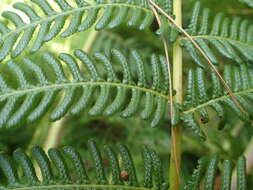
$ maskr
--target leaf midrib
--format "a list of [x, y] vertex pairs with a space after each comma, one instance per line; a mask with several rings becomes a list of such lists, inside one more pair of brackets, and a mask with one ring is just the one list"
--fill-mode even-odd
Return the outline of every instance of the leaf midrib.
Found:
[[39, 92], [48, 90], [56, 88], [54, 89], [62, 88], [62, 89], [73, 86], [79, 87], [78, 86], [92, 85], [97, 86], [101, 85], [105, 85], [117, 87], [118, 86], [127, 88], [132, 89], [136, 89], [144, 92], [148, 92], [157, 96], [164, 97], [162, 98], [169, 99], [168, 96], [152, 89], [150, 89], [143, 87], [133, 85], [129, 84], [120, 83], [112, 82], [94, 82], [89, 81], [87, 82], [74, 82], [55, 84], [51, 84], [43, 86], [38, 86], [40, 87], [33, 86], [35, 87], [25, 89], [17, 90], [10, 92], [2, 94], [0, 94], [0, 99], [4, 98], [8, 98], [11, 96], [18, 96], [38, 91]]
[[94, 8], [100, 8], [108, 6], [123, 6], [130, 7], [134, 8], [141, 9], [147, 12], [150, 11], [150, 10], [144, 7], [137, 5], [133, 4], [121, 3], [105, 3], [101, 4], [97, 4], [89, 5], [84, 7], [80, 7], [74, 8], [70, 10], [63, 12], [59, 12], [55, 14], [50, 16], [46, 16], [45, 18], [41, 17], [40, 18], [38, 21], [30, 22], [21, 27], [19, 27], [5, 34], [1, 37], [0, 36], [0, 41], [3, 40], [9, 36], [13, 34], [18, 33], [28, 28], [33, 27], [45, 22], [56, 19], [58, 17], [69, 15], [76, 12], [81, 11], [83, 11]]
[[[229, 95], [226, 95], [222, 96], [218, 98], [209, 100], [209, 101], [199, 105], [195, 107], [189, 109], [182, 112], [184, 114], [188, 114], [192, 112], [194, 112], [198, 109], [205, 107], [207, 107], [215, 103], [229, 98], [231, 96]], [[242, 95], [246, 94], [251, 93], [253, 92], [253, 88], [245, 90], [244, 90], [237, 92], [232, 93], [234, 94], [234, 96]]]
[[[90, 82], [73, 82], [57, 84], [51, 84], [43, 86], [35, 87], [27, 89], [17, 90], [8, 93], [2, 94], [0, 94], [0, 99], [4, 98], [8, 98], [11, 96], [18, 96], [38, 91], [39, 92], [46, 91], [51, 89], [55, 89], [62, 88], [62, 89], [73, 86], [80, 87], [78, 86], [92, 85], [96, 86], [105, 85], [117, 87], [123, 87], [131, 89], [135, 89], [153, 94], [156, 96], [164, 98], [168, 100], [169, 102], [169, 97], [166, 95], [152, 89], [150, 89], [129, 84], [120, 83], [112, 82], [94, 82], [88, 81]], [[226, 99], [230, 97], [229, 95], [226, 95], [219, 97], [208, 101], [195, 107], [189, 109], [182, 112], [184, 114], [188, 114], [192, 112], [195, 112], [196, 110], [201, 108], [210, 106], [210, 105], [215, 103]], [[233, 93], [235, 96], [240, 95], [248, 94], [249, 93], [253, 93], [253, 88]]]
[[[131, 186], [117, 185], [95, 185], [77, 184], [66, 184], [64, 185], [47, 185], [37, 186], [23, 187], [11, 188], [9, 189], [12, 190], [22, 190], [39, 189], [48, 189], [61, 188], [65, 189], [72, 188], [96, 188], [101, 189], [105, 188], [112, 189], [121, 189], [138, 190], [153, 190], [148, 188], [142, 187]], [[6, 188], [6, 190], [7, 190], [10, 188]]]

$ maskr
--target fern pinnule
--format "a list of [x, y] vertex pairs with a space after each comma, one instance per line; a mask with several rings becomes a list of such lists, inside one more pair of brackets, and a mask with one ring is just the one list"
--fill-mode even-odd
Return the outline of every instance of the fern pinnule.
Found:
[[223, 164], [224, 165], [223, 168], [223, 172], [221, 182], [222, 180], [221, 189], [222, 190], [229, 190], [231, 186], [232, 174], [232, 162], [229, 160], [225, 160]]
[[240, 157], [238, 160], [237, 165], [238, 163], [237, 171], [237, 175], [236, 173], [237, 179], [237, 189], [242, 190], [246, 190], [247, 188], [247, 178], [246, 163], [246, 158], [244, 157]]
[[217, 156], [213, 156], [215, 157], [210, 158], [206, 172], [204, 187], [205, 190], [212, 190], [214, 188], [215, 180], [218, 168], [219, 157]]

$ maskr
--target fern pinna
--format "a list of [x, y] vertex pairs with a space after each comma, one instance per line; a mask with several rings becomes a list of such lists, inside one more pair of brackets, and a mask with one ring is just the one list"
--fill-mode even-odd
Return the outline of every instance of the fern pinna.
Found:
[[253, 101], [253, 80], [252, 82], [253, 75], [253, 71], [250, 67], [245, 64], [241, 64], [239, 65], [225, 65], [224, 68], [223, 77], [227, 83], [228, 83], [237, 99], [246, 112], [243, 112], [236, 106], [227, 92], [223, 87], [219, 79], [215, 73], [211, 72], [211, 87], [207, 87], [210, 83], [204, 69], [200, 67], [190, 69], [188, 73], [186, 96], [184, 107], [182, 113], [182, 119], [187, 127], [189, 127], [193, 129], [195, 133], [203, 139], [205, 139], [205, 133], [201, 130], [199, 122], [205, 124], [209, 121], [210, 108], [214, 110], [222, 121], [225, 118], [226, 108], [228, 108], [233, 111], [236, 116], [242, 120], [246, 122], [250, 122], [253, 115], [251, 106]]
[[[14, 81], [5, 79], [4, 75], [0, 75], [1, 87], [1, 102], [0, 123], [3, 128], [8, 128], [35, 121], [42, 117], [50, 108], [58, 102], [56, 107], [51, 111], [50, 120], [54, 121], [59, 119], [67, 113], [74, 114], [82, 113], [86, 111], [91, 115], [110, 115], [118, 113], [124, 117], [129, 117], [137, 114], [150, 121], [151, 126], [156, 126], [166, 117], [168, 100], [168, 75], [164, 56], [151, 55], [150, 63], [143, 60], [140, 55], [134, 50], [131, 51], [131, 56], [127, 60], [119, 50], [113, 49], [111, 59], [100, 53], [95, 53], [93, 57], [89, 57], [86, 53], [80, 50], [76, 50], [74, 54], [76, 58], [68, 54], [60, 54], [58, 59], [47, 53], [44, 54], [45, 63], [40, 65], [27, 58], [24, 59], [22, 64], [18, 64], [12, 61], [7, 62], [6, 66], [17, 79], [17, 87], [15, 88], [9, 83]], [[225, 65], [223, 74], [224, 78], [232, 89], [236, 98], [249, 114], [243, 113], [233, 102], [227, 92], [222, 86], [216, 74], [212, 72], [210, 76], [205, 76], [204, 69], [199, 67], [195, 69], [190, 69], [188, 73], [188, 82], [186, 94], [186, 99], [183, 107], [175, 105], [175, 118], [172, 119], [174, 125], [179, 122], [180, 115], [186, 126], [194, 130], [200, 137], [204, 139], [205, 135], [199, 127], [200, 122], [205, 123], [209, 121], [209, 108], [213, 108], [221, 119], [225, 118], [224, 109], [227, 107], [231, 108], [240, 119], [247, 122], [251, 122], [252, 110], [249, 105], [252, 101], [252, 93], [253, 85], [251, 80], [253, 73], [251, 68], [244, 63], [239, 66]], [[35, 84], [31, 84], [28, 80], [24, 71], [27, 69], [31, 70], [36, 80]], [[86, 66], [88, 72], [84, 77], [78, 66], [78, 61]], [[67, 76], [59, 60], [67, 64], [69, 72], [72, 76]], [[129, 64], [129, 60], [133, 60], [136, 65], [137, 71], [132, 70]], [[113, 63], [121, 65], [120, 73], [115, 73]], [[152, 81], [148, 80], [148, 75], [146, 70], [152, 68]], [[52, 71], [54, 77], [46, 75], [46, 69]], [[207, 77], [211, 77], [212, 84], [210, 89], [208, 85]], [[63, 99], [57, 98], [57, 94], [63, 90]], [[106, 73], [98, 72], [97, 68], [102, 65], [98, 71], [105, 69]], [[95, 65], [95, 60], [103, 64]], [[197, 115], [199, 115], [201, 121], [199, 122]], [[211, 91], [211, 96], [207, 93]]]
[[[187, 30], [191, 36], [199, 45], [202, 48], [213, 64], [219, 64], [219, 62], [214, 50], [216, 50], [223, 56], [240, 64], [247, 62], [253, 62], [253, 26], [248, 20], [238, 17], [230, 18], [221, 13], [216, 14], [213, 20], [211, 18], [210, 11], [207, 7], [202, 11], [200, 2], [197, 2], [194, 7], [192, 16], [191, 21], [187, 28]], [[205, 62], [198, 51], [193, 45], [187, 38], [182, 37], [179, 39], [183, 47], [185, 47], [189, 54], [197, 64], [201, 67], [205, 67]]]
[[[50, 115], [50, 120], [54, 121], [59, 119], [64, 116], [68, 111], [71, 114], [77, 114], [86, 110], [91, 115], [111, 115], [117, 113], [124, 117], [129, 117], [138, 114], [144, 119], [150, 120], [151, 126], [157, 126], [164, 117], [166, 111], [168, 87], [168, 76], [165, 58], [162, 56], [152, 55], [150, 59], [150, 63], [142, 59], [140, 54], [133, 50], [131, 52], [131, 59], [136, 66], [136, 71], [131, 69], [128, 61], [119, 50], [114, 49], [112, 52], [112, 60], [100, 53], [95, 53], [93, 57], [89, 57], [86, 53], [81, 50], [74, 51], [75, 57], [64, 53], [60, 54], [58, 59], [48, 53], [44, 53], [43, 57], [45, 63], [41, 64], [35, 63], [31, 60], [27, 58], [23, 59], [22, 64], [18, 64], [13, 61], [7, 62], [5, 66], [8, 67], [14, 78], [16, 78], [16, 88], [9, 84], [14, 80], [8, 81], [0, 74], [1, 98], [0, 125], [3, 128], [10, 128], [18, 125], [35, 121], [44, 115], [52, 105], [55, 105]], [[24, 72], [27, 69], [32, 72], [32, 77], [36, 78], [33, 85], [26, 77], [28, 74]], [[59, 60], [66, 63], [69, 72], [71, 76], [67, 76]], [[85, 75], [79, 69], [78, 62], [86, 66], [87, 69]], [[116, 73], [113, 67], [113, 63], [117, 63], [121, 66], [120, 73]], [[152, 69], [152, 81], [148, 81], [146, 69]], [[62, 99], [55, 97], [61, 90], [64, 94]], [[48, 77], [45, 68], [52, 74]], [[57, 106], [55, 101], [59, 102]], [[98, 72], [98, 65], [100, 67]], [[103, 69], [105, 73], [101, 72]]]
[[[42, 12], [45, 14], [40, 16], [34, 8], [26, 3], [17, 2], [13, 6], [14, 8], [24, 13], [29, 19], [28, 23], [23, 20], [16, 12], [10, 11], [3, 11], [2, 16], [8, 21], [9, 21], [15, 25], [15, 29], [12, 29], [3, 22], [0, 22], [0, 42], [1, 46], [0, 53], [0, 61], [2, 61], [5, 57], [11, 53], [12, 58], [14, 58], [21, 54], [24, 50], [28, 49], [28, 46], [32, 40], [30, 52], [33, 53], [39, 50], [44, 43], [51, 40], [60, 34], [60, 37], [65, 38], [75, 33], [86, 30], [95, 24], [95, 29], [98, 30], [115, 28], [122, 23], [127, 23], [128, 26], [136, 26], [141, 30], [143, 30], [151, 25], [154, 19], [152, 12], [149, 7], [147, 1], [140, 0], [120, 1], [122, 0], [110, 1], [96, 0], [95, 2], [91, 3], [81, 0], [75, 0], [76, 5], [72, 5], [65, 0], [56, 0], [54, 1], [61, 10], [57, 11], [55, 6], [49, 4], [47, 0], [31, 0], [33, 4], [40, 8], [38, 12]], [[164, 4], [168, 11], [171, 12], [171, 1], [165, 2], [161, 1], [160, 3]], [[68, 18], [70, 18], [70, 22], [66, 22]], [[36, 31], [38, 27], [38, 33]]]
[[[143, 150], [144, 171], [143, 178], [143, 182], [140, 182], [136, 173], [135, 165], [128, 149], [125, 145], [119, 144], [118, 148], [121, 159], [120, 162], [117, 155], [111, 147], [107, 146], [104, 147], [106, 158], [109, 163], [109, 167], [104, 165], [100, 152], [95, 142], [90, 140], [88, 144], [89, 151], [93, 162], [92, 174], [88, 175], [84, 166], [84, 162], [81, 156], [74, 148], [69, 146], [59, 149], [53, 148], [48, 151], [48, 157], [46, 154], [41, 148], [36, 146], [32, 150], [32, 157], [36, 162], [41, 173], [42, 179], [39, 179], [35, 169], [35, 164], [33, 164], [31, 158], [29, 158], [23, 150], [19, 149], [13, 153], [13, 160], [5, 153], [0, 153], [0, 168], [7, 180], [5, 184], [1, 183], [1, 189], [7, 190], [10, 189], [62, 189], [125, 189], [145, 189], [166, 190], [168, 186], [164, 181], [162, 164], [158, 155], [152, 150], [146, 147]], [[126, 180], [121, 177], [121, 172], [126, 172], [129, 176]], [[19, 175], [19, 171], [23, 172], [22, 176]]]

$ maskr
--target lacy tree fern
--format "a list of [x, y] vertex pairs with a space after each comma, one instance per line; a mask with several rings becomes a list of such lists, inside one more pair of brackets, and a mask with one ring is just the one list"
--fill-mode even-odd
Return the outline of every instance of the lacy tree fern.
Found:
[[[81, 156], [72, 147], [48, 150], [49, 159], [40, 147], [33, 148], [32, 154], [38, 166], [20, 149], [13, 153], [13, 160], [3, 152], [0, 156], [0, 167], [7, 180], [2, 183], [2, 189], [106, 189], [167, 190], [169, 182], [171, 190], [177, 190], [183, 186], [180, 181], [182, 128], [189, 128], [203, 140], [209, 139], [203, 129], [203, 125], [212, 125], [211, 119], [217, 116], [221, 126], [229, 119], [229, 111], [245, 123], [251, 123], [253, 115], [252, 107], [253, 99], [253, 69], [251, 65], [253, 61], [253, 26], [250, 20], [229, 16], [222, 13], [212, 14], [210, 9], [202, 7], [198, 1], [192, 9], [192, 16], [188, 25], [183, 29], [182, 4], [181, 0], [147, 0], [96, 0], [92, 1], [76, 0], [72, 2], [64, 0], [56, 0], [52, 2], [45, 0], [31, 0], [31, 2], [18, 2], [13, 5], [15, 10], [2, 12], [3, 19], [0, 23], [0, 59], [2, 63], [0, 73], [0, 129], [7, 130], [21, 127], [40, 121], [43, 117], [53, 121], [59, 120], [66, 115], [72, 115], [80, 117], [103, 116], [139, 117], [148, 121], [152, 128], [166, 122], [171, 128], [171, 158], [168, 184], [163, 175], [163, 167], [160, 159], [153, 150], [144, 147], [144, 172], [143, 183], [138, 182], [134, 164], [127, 148], [123, 145], [119, 145], [121, 161], [109, 146], [105, 148], [111, 170], [109, 175], [94, 141], [89, 141], [89, 146], [96, 174], [89, 179], [83, 166]], [[222, 170], [218, 165], [219, 159], [215, 157], [201, 159], [189, 182], [185, 183], [185, 190], [200, 190], [202, 183], [205, 190], [212, 190], [220, 179], [220, 189], [227, 190], [235, 187], [235, 177], [231, 161], [225, 159]], [[72, 52], [61, 53], [43, 52], [39, 51], [46, 42], [53, 43], [55, 38], [66, 38], [72, 35], [82, 38], [82, 31], [91, 31], [84, 37], [90, 38], [93, 48], [77, 49]], [[130, 36], [117, 32], [124, 26], [129, 30], [135, 28], [143, 34], [155, 33], [158, 41], [151, 43], [148, 36], [146, 41], [155, 45], [148, 47], [137, 38], [131, 38], [134, 45], [126, 45], [124, 40]], [[239, 157], [237, 169], [237, 189], [246, 190], [246, 158]], [[113, 28], [115, 36], [108, 36]], [[186, 57], [187, 65], [182, 64]], [[93, 53], [94, 50], [103, 51]], [[187, 55], [183, 56], [186, 49]], [[52, 134], [57, 138], [58, 134]], [[51, 167], [51, 163], [56, 167]], [[27, 55], [22, 54], [26, 51]]]

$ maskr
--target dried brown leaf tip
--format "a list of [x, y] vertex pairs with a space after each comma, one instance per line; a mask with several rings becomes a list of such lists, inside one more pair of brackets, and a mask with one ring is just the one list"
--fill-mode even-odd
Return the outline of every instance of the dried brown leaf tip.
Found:
[[122, 172], [121, 170], [120, 176], [122, 180], [127, 181], [129, 177], [129, 173], [128, 172], [123, 170]]

